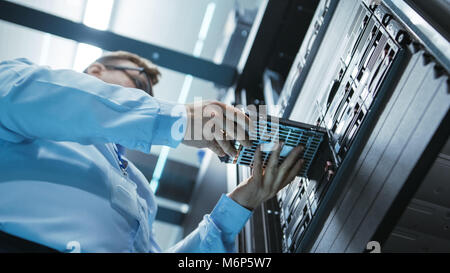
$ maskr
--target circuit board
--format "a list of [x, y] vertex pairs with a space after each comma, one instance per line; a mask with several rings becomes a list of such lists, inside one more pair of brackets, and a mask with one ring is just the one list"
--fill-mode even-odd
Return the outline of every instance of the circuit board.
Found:
[[258, 146], [261, 147], [263, 166], [267, 164], [275, 144], [280, 142], [284, 143], [283, 147], [280, 153], [279, 162], [280, 164], [289, 154], [292, 149], [299, 145], [304, 146], [303, 156], [304, 164], [298, 176], [307, 176], [310, 167], [319, 149], [319, 147], [326, 136], [326, 132], [323, 128], [289, 120], [276, 118], [269, 116], [266, 118], [261, 118], [253, 122], [254, 127], [248, 132], [252, 143], [252, 147], [245, 147], [237, 141], [234, 144], [238, 154], [234, 157], [226, 156], [220, 158], [222, 162], [231, 163], [241, 165], [253, 166], [255, 152]]

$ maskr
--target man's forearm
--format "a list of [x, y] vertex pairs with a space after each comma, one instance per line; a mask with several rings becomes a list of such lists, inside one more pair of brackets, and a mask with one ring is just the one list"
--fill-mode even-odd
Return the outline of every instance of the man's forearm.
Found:
[[68, 70], [52, 70], [21, 61], [15, 61], [0, 63], [0, 138], [9, 141], [18, 142], [28, 139], [40, 138], [58, 141], [71, 141], [83, 144], [104, 143], [114, 142], [131, 149], [149, 152], [152, 143], [176, 146], [181, 139], [173, 141], [170, 130], [177, 121], [181, 127], [184, 123], [183, 114], [170, 111], [175, 105], [160, 101], [139, 90], [107, 84], [91, 76]]

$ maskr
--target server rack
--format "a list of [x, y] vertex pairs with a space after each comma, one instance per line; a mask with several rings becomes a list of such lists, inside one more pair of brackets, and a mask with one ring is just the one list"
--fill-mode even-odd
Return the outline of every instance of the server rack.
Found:
[[[419, 187], [426, 188], [429, 171], [434, 163], [449, 159], [442, 155], [442, 148], [448, 138], [450, 97], [448, 89], [449, 42], [424, 20], [422, 16], [404, 1], [387, 0], [375, 5], [370, 1], [353, 0], [349, 1], [323, 1], [319, 3], [305, 37], [283, 85], [276, 107], [278, 116], [326, 128], [329, 147], [322, 151], [317, 169], [322, 174], [313, 178], [308, 176], [298, 177], [274, 198], [255, 210], [254, 215], [239, 237], [240, 252], [367, 252], [368, 243], [374, 241], [387, 251], [402, 251], [402, 245], [399, 241], [401, 231], [411, 219], [409, 208], [422, 201], [415, 194]], [[422, 240], [419, 250], [450, 251], [450, 245], [445, 236], [438, 237], [443, 239], [439, 245], [430, 242], [424, 249]], [[249, 169], [241, 166], [236, 169], [239, 182], [250, 175]], [[440, 214], [450, 215], [450, 207], [440, 206]], [[445, 217], [438, 222], [448, 229], [449, 219]], [[442, 191], [450, 197], [450, 190], [441, 185]], [[421, 28], [410, 19], [420, 20]], [[422, 226], [421, 231], [433, 229]], [[428, 198], [426, 202], [433, 204], [432, 198]]]

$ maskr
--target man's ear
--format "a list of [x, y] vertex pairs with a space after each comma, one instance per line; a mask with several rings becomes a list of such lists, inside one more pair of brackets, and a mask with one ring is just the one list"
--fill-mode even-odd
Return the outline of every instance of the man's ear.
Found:
[[86, 69], [87, 74], [94, 75], [92, 76], [100, 77], [102, 73], [106, 70], [106, 68], [103, 64], [96, 62], [92, 64]]

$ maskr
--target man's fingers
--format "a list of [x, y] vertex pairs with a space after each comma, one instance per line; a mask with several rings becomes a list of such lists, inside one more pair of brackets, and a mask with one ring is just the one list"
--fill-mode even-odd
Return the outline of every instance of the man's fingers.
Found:
[[221, 121], [220, 116], [215, 116], [216, 122], [215, 122], [216, 126], [225, 132], [228, 138], [231, 138], [238, 141], [243, 145], [247, 147], [251, 147], [252, 143], [248, 134], [248, 129], [250, 125], [250, 118], [237, 108], [218, 102], [216, 102], [215, 106], [221, 107], [223, 115]]
[[283, 145], [283, 143], [276, 143], [274, 149], [271, 154], [266, 168], [270, 170], [270, 169], [274, 169], [278, 167], [279, 158]]
[[278, 170], [278, 168], [279, 156], [282, 148], [282, 144], [280, 143], [276, 143], [274, 149], [271, 154], [265, 169], [264, 178], [264, 183], [268, 185], [265, 186], [271, 186], [275, 181]]
[[263, 172], [262, 165], [262, 157], [261, 148], [259, 147], [256, 148], [253, 164], [253, 176], [258, 179], [260, 179], [262, 176], [262, 170]]
[[250, 137], [248, 131], [237, 125], [237, 123], [234, 123], [234, 133], [233, 131], [236, 140], [237, 140], [244, 146], [249, 148], [252, 146], [252, 142], [250, 139]]
[[[247, 133], [245, 132], [240, 131], [238, 130], [243, 130], [237, 126], [233, 120], [227, 119], [225, 116], [225, 121], [220, 119], [216, 117], [214, 121], [215, 131], [215, 138], [219, 140], [226, 140], [228, 141], [233, 140], [237, 140], [242, 144], [247, 147], [251, 147], [252, 143], [249, 141], [249, 137]], [[231, 147], [233, 146], [230, 142]], [[226, 144], [224, 144], [228, 146], [230, 145]], [[221, 147], [224, 148], [226, 147]]]
[[288, 156], [283, 162], [279, 168], [277, 173], [277, 177], [273, 184], [273, 188], [277, 190], [280, 186], [285, 180], [289, 173], [293, 168], [296, 162], [298, 162], [299, 157], [305, 148], [302, 146], [297, 146], [290, 152]]
[[301, 159], [297, 161], [294, 166], [290, 171], [286, 178], [283, 180], [278, 189], [278, 191], [282, 189], [287, 185], [290, 183], [291, 183], [301, 170], [303, 166], [304, 162], [304, 159]]
[[236, 117], [236, 121], [237, 125], [245, 130], [250, 127], [250, 118], [243, 112], [237, 108], [231, 106], [227, 106], [227, 107], [231, 107], [233, 109], [230, 109], [233, 113], [234, 111], [233, 118], [234, 121], [234, 114]]
[[239, 126], [239, 124], [233, 120], [229, 119], [231, 117], [226, 117], [226, 125], [223, 129], [226, 133], [228, 137], [236, 140], [240, 142], [243, 146], [247, 147], [251, 147], [252, 145], [248, 132], [246, 131], [244, 127]]
[[[251, 147], [252, 144], [249, 138], [248, 131], [251, 122], [248, 116], [241, 111], [237, 108], [231, 106], [225, 105], [225, 118], [227, 126], [226, 130], [227, 134], [234, 134], [234, 139], [238, 140], [241, 144], [247, 147]], [[232, 124], [229, 122], [233, 122], [233, 126], [229, 126]]]
[[214, 134], [216, 142], [225, 153], [232, 157], [236, 156], [237, 152], [237, 151], [233, 146], [230, 141], [226, 140], [225, 139], [225, 134], [220, 130], [218, 131], [216, 130], [215, 134]]
[[216, 140], [211, 140], [213, 141], [209, 141], [209, 143], [208, 148], [218, 155], [220, 157], [226, 156], [226, 154], [221, 147], [217, 142]]
[[298, 159], [301, 154], [304, 150], [304, 147], [300, 145], [291, 150], [287, 158], [284, 160], [279, 169], [279, 175], [284, 176], [292, 167]]
[[237, 151], [233, 146], [230, 141], [220, 140], [216, 140], [221, 149], [227, 154], [232, 157], [235, 157], [237, 153]]
[[216, 118], [214, 121], [213, 137], [216, 142], [223, 151], [230, 156], [234, 157], [237, 153], [237, 151], [232, 144], [228, 139], [230, 139], [226, 133], [223, 129], [223, 127], [222, 120]]

